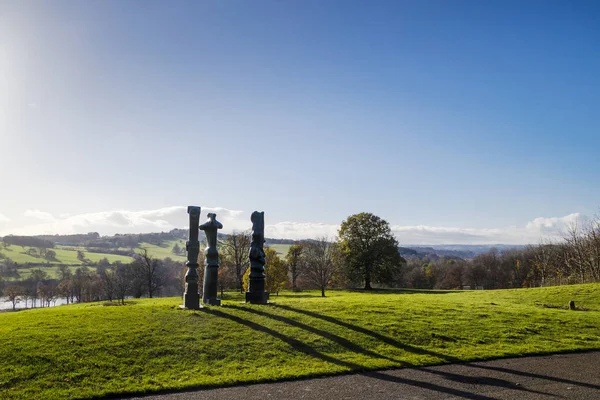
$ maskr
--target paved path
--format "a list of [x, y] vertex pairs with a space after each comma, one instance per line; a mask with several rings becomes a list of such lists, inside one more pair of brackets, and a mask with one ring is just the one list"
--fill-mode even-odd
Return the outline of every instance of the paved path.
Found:
[[230, 399], [243, 400], [298, 399], [311, 400], [342, 399], [346, 400], [365, 399], [383, 400], [394, 399], [469, 399], [483, 400], [500, 399], [569, 399], [600, 400], [600, 352], [519, 358], [473, 363], [409, 369], [402, 369], [268, 384], [260, 384], [134, 398], [140, 400], [219, 400]]

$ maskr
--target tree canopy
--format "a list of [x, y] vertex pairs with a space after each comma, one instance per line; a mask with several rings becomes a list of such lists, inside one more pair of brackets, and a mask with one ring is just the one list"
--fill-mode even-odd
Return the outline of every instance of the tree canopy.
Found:
[[388, 222], [371, 213], [360, 213], [349, 216], [341, 225], [338, 240], [344, 259], [347, 276], [353, 282], [357, 283], [362, 281], [366, 290], [372, 290], [372, 283], [381, 283], [393, 285], [400, 276], [401, 267], [406, 261], [399, 255], [398, 243], [392, 233]]

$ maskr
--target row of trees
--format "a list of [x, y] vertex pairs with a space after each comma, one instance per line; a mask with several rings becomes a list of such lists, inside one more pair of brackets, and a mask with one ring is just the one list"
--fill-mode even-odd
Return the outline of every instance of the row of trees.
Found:
[[600, 282], [600, 218], [595, 218], [586, 222], [570, 225], [564, 234], [562, 240], [555, 242], [545, 242], [518, 250], [500, 251], [493, 249], [470, 260], [452, 259], [445, 258], [435, 261], [409, 260], [403, 279], [403, 286], [418, 288], [460, 289], [466, 287], [492, 289], [547, 286], [594, 282]]
[[[351, 215], [341, 225], [338, 238], [334, 241], [323, 238], [298, 242], [292, 245], [283, 260], [274, 249], [266, 248], [266, 290], [275, 294], [287, 286], [294, 290], [318, 288], [324, 297], [328, 287], [364, 287], [367, 291], [376, 286], [433, 289], [455, 289], [474, 288], [497, 289], [568, 284], [600, 281], [600, 219], [595, 219], [583, 225], [574, 225], [566, 233], [563, 242], [545, 243], [520, 250], [500, 251], [493, 249], [470, 260], [455, 258], [444, 258], [436, 260], [411, 259], [407, 262], [400, 256], [397, 243], [386, 220], [369, 213]], [[145, 249], [136, 254], [131, 264], [99, 262], [95, 271], [83, 266], [73, 271], [66, 266], [59, 266], [59, 279], [49, 279], [42, 270], [35, 270], [28, 279], [18, 284], [5, 284], [4, 294], [15, 305], [19, 299], [49, 306], [57, 297], [66, 298], [68, 303], [103, 299], [124, 302], [127, 297], [178, 295], [182, 293], [184, 270], [180, 263], [170, 259], [160, 260], [152, 257]], [[221, 292], [232, 289], [244, 292], [247, 286], [248, 257], [251, 241], [251, 232], [236, 232], [220, 240], [220, 257], [219, 282]], [[201, 268], [204, 264], [204, 255], [201, 250], [198, 260]]]
[[[324, 297], [327, 287], [340, 287], [364, 285], [365, 289], [371, 289], [373, 283], [397, 286], [401, 281], [401, 268], [405, 262], [398, 252], [398, 244], [392, 234], [387, 222], [371, 214], [364, 213], [349, 217], [342, 225], [337, 242], [322, 238], [300, 242], [291, 246], [286, 257], [282, 260], [274, 249], [266, 248], [266, 290], [277, 295], [283, 288], [290, 287], [294, 290], [318, 288]], [[135, 255], [132, 264], [110, 263], [106, 260], [101, 260], [94, 270], [84, 266], [72, 270], [64, 265], [59, 266], [58, 278], [52, 280], [40, 269], [34, 271], [28, 279], [17, 284], [12, 284], [4, 289], [4, 293], [15, 306], [18, 300], [30, 301], [34, 308], [39, 298], [42, 305], [49, 305], [58, 298], [64, 298], [68, 302], [81, 302], [97, 300], [117, 300], [123, 303], [128, 296], [134, 297], [168, 295], [180, 295], [183, 285], [184, 270], [179, 262], [175, 262], [170, 259], [160, 260], [153, 257], [143, 249]], [[244, 292], [247, 288], [248, 258], [251, 242], [251, 232], [235, 232], [220, 240], [220, 257], [219, 282], [222, 295], [225, 290], [234, 289]], [[201, 250], [199, 257], [199, 276], [203, 276], [204, 255]], [[78, 252], [78, 258], [83, 261], [85, 256], [84, 252]], [[181, 254], [181, 249], [174, 249]]]
[[154, 297], [161, 295], [173, 296], [181, 294], [183, 270], [180, 262], [175, 262], [169, 258], [162, 260], [153, 257], [143, 248], [134, 258], [133, 263], [125, 264], [118, 262], [111, 264], [106, 260], [102, 260], [97, 265], [95, 270], [84, 266], [73, 269], [65, 265], [58, 265], [58, 273], [56, 278], [50, 278], [44, 270], [39, 269], [33, 270], [28, 278], [19, 282], [0, 282], [0, 286], [5, 286], [1, 292], [13, 305], [13, 310], [19, 301], [24, 301], [26, 306], [36, 307], [39, 299], [41, 306], [48, 306], [59, 298], [66, 299], [66, 303], [84, 302], [100, 300], [117, 300], [124, 304], [126, 298], [130, 296], [138, 298], [143, 296]]
[[[351, 216], [342, 223], [337, 240], [332, 241], [324, 237], [314, 240], [308, 240], [295, 243], [289, 249], [285, 259], [281, 260], [273, 249], [265, 249], [266, 258], [267, 292], [278, 293], [282, 288], [290, 286], [295, 291], [304, 288], [319, 288], [323, 297], [328, 286], [342, 287], [363, 285], [369, 291], [374, 283], [394, 286], [400, 284], [402, 268], [406, 262], [399, 254], [397, 242], [392, 233], [388, 223], [384, 220], [370, 213], [362, 213]], [[244, 274], [248, 275], [247, 264], [247, 255], [250, 247], [251, 239], [249, 232], [233, 233], [221, 243], [221, 265], [224, 276], [229, 269], [231, 275], [236, 277], [239, 290], [245, 291]], [[220, 280], [224, 286], [227, 280]]]

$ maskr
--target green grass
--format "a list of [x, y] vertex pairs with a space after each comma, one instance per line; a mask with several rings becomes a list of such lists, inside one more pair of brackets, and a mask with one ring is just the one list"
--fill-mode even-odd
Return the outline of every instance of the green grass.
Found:
[[181, 247], [185, 248], [185, 240], [174, 240], [165, 242], [162, 246], [159, 246], [147, 243], [140, 243], [139, 247], [147, 249], [150, 255], [156, 258], [163, 259], [169, 257], [174, 260], [183, 262], [187, 260], [186, 256], [182, 256], [173, 254], [172, 250], [175, 244], [177, 244]]
[[[554, 288], [463, 292], [409, 291], [365, 293], [331, 291], [326, 299], [313, 292], [288, 293], [272, 298], [272, 305], [244, 305], [238, 295], [229, 294], [222, 306], [195, 311], [179, 310], [180, 298], [139, 300], [128, 306], [104, 306], [99, 303], [0, 313], [0, 391], [3, 399], [49, 399], [84, 398], [113, 394], [140, 393], [327, 375], [353, 371], [470, 361], [520, 355], [600, 349], [600, 284]], [[572, 311], [545, 307], [541, 305], [565, 305], [571, 298], [589, 311]]]
[[124, 263], [128, 263], [132, 261], [132, 257], [111, 254], [99, 253], [94, 253], [86, 251], [84, 247], [67, 247], [57, 246], [56, 248], [50, 249], [56, 252], [56, 260], [49, 261], [42, 257], [35, 257], [24, 253], [30, 248], [26, 246], [24, 247], [12, 245], [7, 249], [1, 248], [0, 252], [15, 262], [19, 264], [33, 263], [34, 264], [43, 264], [48, 263], [56, 265], [60, 264], [71, 265], [82, 265], [83, 263], [77, 257], [77, 250], [84, 251], [86, 258], [94, 262], [96, 262], [106, 257], [111, 262], [120, 261]]
[[[57, 266], [42, 266], [40, 267], [24, 267], [18, 268], [19, 276], [18, 280], [22, 281], [28, 278], [32, 274], [34, 270], [40, 269], [48, 274], [48, 278], [53, 279], [58, 279], [60, 275], [59, 271]], [[69, 266], [68, 269], [74, 274], [76, 270], [80, 266]], [[95, 271], [95, 267], [88, 267], [91, 271]], [[14, 279], [8, 279], [4, 278], [7, 280], [16, 280]]]
[[268, 247], [273, 248], [278, 254], [281, 258], [283, 258], [287, 255], [288, 251], [291, 246], [290, 244], [268, 244]]

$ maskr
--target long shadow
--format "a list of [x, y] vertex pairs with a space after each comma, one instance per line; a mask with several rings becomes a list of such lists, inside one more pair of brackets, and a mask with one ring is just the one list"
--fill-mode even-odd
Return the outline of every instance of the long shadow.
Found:
[[457, 363], [462, 361], [457, 358], [412, 346], [398, 341], [392, 338], [367, 329], [332, 317], [301, 309], [294, 308], [286, 305], [274, 304], [272, 306], [305, 315], [335, 324], [362, 334], [367, 335], [396, 348], [417, 354], [433, 356], [444, 360], [448, 362], [453, 362]]
[[497, 378], [481, 376], [470, 376], [458, 374], [427, 368], [419, 368], [419, 370], [444, 377], [445, 379], [464, 384], [493, 386], [495, 387], [515, 390], [524, 391], [536, 394], [544, 395], [554, 397], [558, 397], [555, 395], [550, 393], [532, 390], [515, 384], [509, 381]]
[[600, 386], [583, 382], [574, 381], [562, 378], [557, 378], [533, 373], [525, 372], [499, 367], [495, 367], [466, 363], [462, 360], [458, 359], [454, 357], [441, 354], [412, 346], [399, 342], [394, 339], [362, 327], [351, 324], [332, 317], [301, 309], [294, 308], [286, 305], [274, 304], [272, 306], [286, 310], [295, 312], [336, 324], [363, 334], [368, 335], [374, 338], [397, 348], [419, 354], [434, 356], [450, 362], [463, 364], [470, 367], [477, 368], [486, 369], [534, 378], [542, 379], [580, 386], [598, 390], [600, 390]]
[[231, 314], [226, 313], [215, 309], [206, 307], [202, 309], [203, 312], [214, 315], [219, 317], [228, 319], [232, 321], [248, 327], [254, 330], [268, 334], [290, 345], [293, 349], [309, 355], [314, 356], [328, 362], [341, 366], [357, 370], [365, 370], [360, 365], [339, 360], [321, 353], [310, 346], [297, 339], [287, 336], [267, 327]]
[[482, 365], [468, 363], [464, 365], [471, 367], [488, 370], [492, 370], [526, 377], [547, 380], [554, 382], [564, 383], [576, 386], [580, 386], [596, 390], [600, 390], [600, 385], [598, 385], [561, 378], [543, 375], [501, 367], [497, 367]]
[[[384, 359], [396, 363], [402, 363], [401, 361], [385, 356], [364, 348], [349, 340], [335, 334], [299, 322], [289, 318], [278, 315], [270, 314], [259, 310], [233, 305], [229, 305], [226, 307], [268, 318], [296, 327], [321, 336], [334, 342], [356, 353], [360, 353], [371, 357]], [[408, 363], [404, 363], [402, 364], [409, 365]]]
[[[324, 361], [348, 368], [353, 372], [358, 372], [365, 371], [366, 368], [358, 364], [343, 361], [321, 353], [310, 346], [298, 340], [280, 333], [274, 330], [251, 321], [246, 320], [237, 316], [229, 314], [213, 308], [202, 308], [203, 312], [219, 317], [224, 318], [248, 327], [254, 330], [268, 334], [286, 343], [296, 350]], [[378, 371], [363, 373], [366, 376], [381, 380], [413, 386], [444, 393], [467, 399], [480, 400], [496, 400], [495, 398], [477, 394], [457, 389], [450, 388], [430, 383], [405, 378], [395, 377]], [[325, 373], [320, 376], [325, 376]]]

